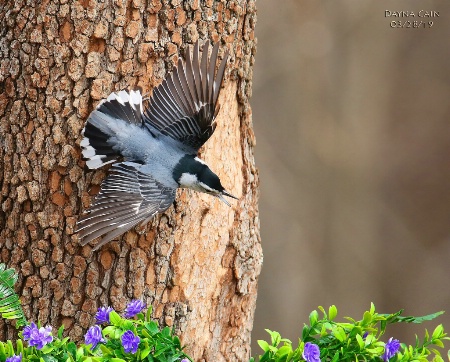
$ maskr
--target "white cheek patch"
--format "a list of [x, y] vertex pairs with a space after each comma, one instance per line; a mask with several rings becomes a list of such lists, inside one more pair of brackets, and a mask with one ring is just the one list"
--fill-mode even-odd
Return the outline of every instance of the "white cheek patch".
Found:
[[189, 188], [196, 189], [198, 182], [196, 175], [188, 173], [182, 173], [182, 174], [178, 182], [179, 182], [180, 186], [183, 187]]

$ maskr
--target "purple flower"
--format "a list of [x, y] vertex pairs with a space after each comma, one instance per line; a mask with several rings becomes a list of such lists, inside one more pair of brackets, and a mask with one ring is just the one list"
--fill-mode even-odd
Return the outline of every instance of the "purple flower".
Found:
[[43, 348], [48, 343], [52, 342], [53, 338], [51, 334], [52, 327], [50, 326], [38, 328], [35, 323], [31, 323], [31, 324], [25, 327], [23, 333], [22, 333], [25, 340], [28, 340], [29, 346], [35, 346], [39, 350]]
[[140, 338], [134, 334], [131, 330], [128, 330], [122, 335], [121, 340], [122, 346], [123, 346], [126, 353], [136, 353], [140, 340]]
[[24, 327], [22, 335], [25, 340], [29, 340], [31, 337], [31, 331], [37, 328], [36, 324], [32, 322], [31, 324]]
[[14, 355], [10, 357], [7, 358], [5, 362], [21, 362], [22, 360], [22, 355], [21, 353], [18, 355]]
[[394, 339], [391, 337], [385, 346], [385, 351], [383, 355], [382, 356], [383, 361], [387, 362], [391, 358], [397, 353], [400, 348], [400, 344], [399, 340], [395, 339]]
[[109, 323], [110, 323], [110, 319], [109, 316], [110, 312], [114, 311], [114, 309], [113, 308], [108, 306], [109, 307], [100, 307], [97, 312], [95, 318], [96, 316], [96, 324]]
[[126, 317], [124, 318], [131, 318], [133, 317], [144, 309], [146, 306], [144, 302], [140, 300], [133, 300], [127, 305], [124, 316]]
[[101, 328], [97, 325], [90, 327], [85, 335], [85, 344], [91, 344], [91, 350], [92, 350], [96, 347], [99, 342], [105, 342], [105, 341], [102, 337], [102, 333]]
[[320, 357], [320, 350], [318, 346], [309, 342], [307, 342], [304, 347], [304, 352], [303, 350], [302, 357], [308, 362], [321, 362]]

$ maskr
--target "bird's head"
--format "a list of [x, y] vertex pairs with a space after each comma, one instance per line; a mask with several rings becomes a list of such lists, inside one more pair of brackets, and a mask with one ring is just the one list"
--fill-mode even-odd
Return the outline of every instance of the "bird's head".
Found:
[[187, 162], [184, 166], [184, 172], [181, 172], [178, 181], [180, 187], [189, 188], [199, 192], [207, 193], [218, 198], [226, 204], [226, 205], [231, 206], [229, 202], [223, 197], [225, 196], [237, 199], [237, 198], [225, 190], [220, 181], [219, 177], [202, 161], [195, 156], [194, 162]]

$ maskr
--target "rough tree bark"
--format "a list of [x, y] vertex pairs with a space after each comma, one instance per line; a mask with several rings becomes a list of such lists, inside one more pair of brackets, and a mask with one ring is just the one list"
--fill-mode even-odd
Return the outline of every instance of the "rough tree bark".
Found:
[[[255, 1], [145, 0], [42, 0], [3, 1], [0, 5], [0, 258], [20, 274], [18, 288], [27, 318], [57, 327], [62, 323], [71, 337], [80, 340], [99, 306], [110, 305], [122, 312], [130, 299], [141, 298], [154, 308], [154, 316], [161, 324], [173, 326], [196, 361], [243, 361], [249, 357], [250, 336], [255, 306], [257, 281], [262, 261], [257, 204], [258, 194], [258, 177], [253, 158], [254, 137], [249, 102], [255, 48], [254, 27], [256, 18]], [[230, 209], [214, 198], [188, 191], [179, 191], [174, 206], [148, 224], [126, 233], [119, 242], [114, 242], [94, 253], [90, 246], [81, 248], [73, 231], [78, 215], [92, 202], [106, 171], [87, 171], [80, 156], [80, 132], [88, 115], [98, 101], [113, 91], [138, 86], [147, 92], [161, 82], [188, 45], [199, 39], [221, 42], [221, 54], [227, 46], [231, 55], [220, 100], [221, 109], [215, 134], [202, 151], [202, 156], [219, 175], [227, 189], [241, 198]], [[15, 338], [16, 332], [10, 324], [0, 321], [0, 339]]]

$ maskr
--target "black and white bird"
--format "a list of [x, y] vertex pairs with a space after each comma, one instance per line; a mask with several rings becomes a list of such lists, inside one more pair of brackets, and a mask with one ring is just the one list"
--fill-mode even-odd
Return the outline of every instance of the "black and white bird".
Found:
[[218, 99], [229, 52], [225, 53], [216, 73], [219, 45], [213, 46], [210, 58], [208, 59], [209, 40], [204, 45], [200, 60], [198, 40], [194, 46], [192, 59], [188, 49], [185, 62], [180, 59], [177, 65], [161, 84], [154, 89], [148, 103], [144, 102], [140, 91], [122, 91], [110, 94], [107, 99], [102, 101], [90, 115], [83, 130], [83, 138], [80, 144], [87, 166], [91, 169], [97, 169], [107, 164], [113, 163], [108, 175], [101, 185], [101, 189], [92, 205], [77, 223], [77, 231], [84, 245], [98, 237], [104, 235], [100, 242], [96, 243], [94, 250], [122, 234], [139, 223], [149, 221], [154, 215], [167, 209], [174, 201], [176, 188], [188, 188], [215, 196], [230, 206], [224, 196], [236, 198], [224, 189], [219, 178], [197, 155], [200, 148], [212, 135], [216, 127], [215, 119], [219, 111]]

